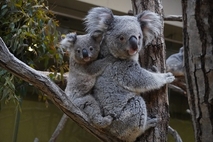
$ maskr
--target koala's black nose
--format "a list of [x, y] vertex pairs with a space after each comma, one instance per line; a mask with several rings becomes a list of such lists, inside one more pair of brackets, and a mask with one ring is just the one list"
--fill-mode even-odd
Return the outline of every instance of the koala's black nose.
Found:
[[129, 40], [130, 45], [130, 49], [131, 48], [136, 51], [138, 49], [137, 38], [135, 36], [131, 36]]
[[85, 58], [89, 56], [89, 55], [87, 50], [85, 49], [82, 50], [83, 58]]

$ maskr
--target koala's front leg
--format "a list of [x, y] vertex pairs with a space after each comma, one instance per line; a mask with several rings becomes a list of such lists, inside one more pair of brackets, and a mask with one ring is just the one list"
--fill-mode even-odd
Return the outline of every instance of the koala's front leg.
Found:
[[173, 73], [157, 73], [151, 72], [143, 68], [142, 69], [138, 63], [133, 63], [135, 64], [127, 65], [126, 64], [125, 69], [121, 67], [119, 68], [122, 68], [118, 71], [117, 77], [118, 83], [128, 90], [139, 93], [145, 92], [160, 88], [166, 84], [171, 83], [176, 78], [171, 74]]
[[108, 57], [106, 57], [102, 59], [97, 59], [99, 60], [94, 61], [87, 65], [84, 65], [80, 68], [84, 68], [82, 70], [87, 74], [93, 76], [97, 76], [101, 74], [107, 66], [111, 64], [115, 59], [114, 57], [110, 56]]

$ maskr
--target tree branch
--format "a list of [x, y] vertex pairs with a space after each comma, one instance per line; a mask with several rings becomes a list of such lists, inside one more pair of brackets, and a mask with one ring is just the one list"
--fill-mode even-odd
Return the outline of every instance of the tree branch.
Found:
[[182, 22], [182, 15], [166, 15], [168, 16], [164, 16], [164, 21], [177, 21]]
[[55, 130], [50, 139], [49, 142], [55, 142], [58, 137], [58, 136], [64, 127], [64, 126], [66, 123], [68, 119], [68, 116], [65, 114], [63, 114], [63, 115]]
[[96, 128], [90, 125], [89, 121], [85, 114], [70, 101], [63, 90], [58, 87], [55, 83], [51, 81], [48, 77], [33, 69], [18, 59], [12, 54], [9, 51], [7, 47], [1, 37], [0, 38], [0, 66], [5, 69], [12, 73], [16, 76], [33, 85], [39, 89], [46, 94], [49, 99], [51, 99], [54, 104], [65, 113], [69, 117], [79, 124], [79, 125], [83, 127], [92, 134], [94, 135], [102, 141], [108, 141], [115, 142], [120, 141], [118, 138], [114, 137], [108, 133]]
[[[60, 86], [61, 85], [66, 84], [68, 79], [68, 72], [66, 73], [64, 73], [62, 77], [61, 73], [56, 73], [56, 75], [53, 77], [55, 78], [51, 78], [56, 84]], [[38, 71], [39, 73], [44, 75], [48, 77], [50, 77], [51, 74], [55, 74], [55, 73], [55, 72], [42, 71]]]
[[[54, 74], [54, 72], [42, 71], [37, 71], [40, 73], [46, 76], [49, 76], [50, 74]], [[68, 78], [68, 73], [64, 73], [63, 76], [64, 80], [67, 80]], [[60, 78], [61, 74], [59, 73], [57, 73], [56, 76], [56, 78]]]
[[185, 77], [183, 76], [175, 76], [175, 79], [171, 84], [181, 89], [186, 93], [184, 93], [187, 97], [186, 88]]
[[181, 88], [175, 85], [171, 84], [169, 84], [168, 87], [173, 90], [179, 93], [185, 95], [183, 96], [187, 97], [187, 95], [185, 91]]
[[175, 141], [176, 142], [183, 142], [180, 136], [177, 131], [172, 128], [173, 127], [168, 126], [168, 130], [170, 134], [174, 137]]
[[[163, 16], [165, 22], [166, 21], [175, 21], [182, 22], [182, 15], [166, 15], [168, 16]], [[133, 15], [133, 11], [131, 10], [130, 9], [127, 13], [129, 14], [127, 15]]]

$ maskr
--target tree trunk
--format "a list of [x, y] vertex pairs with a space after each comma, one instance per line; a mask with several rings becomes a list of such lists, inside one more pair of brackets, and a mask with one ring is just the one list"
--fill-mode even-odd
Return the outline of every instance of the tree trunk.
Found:
[[212, 0], [182, 0], [183, 12], [183, 20], [184, 48], [185, 72], [186, 78], [188, 99], [189, 105], [191, 112], [196, 142], [209, 142], [213, 140], [213, 13], [213, 5]]
[[[167, 91], [166, 86], [158, 90], [144, 94], [142, 94], [147, 104], [148, 114], [150, 116], [159, 118], [159, 122], [155, 128], [148, 131], [143, 135], [139, 138], [139, 141], [144, 142], [144, 141], [165, 142], [167, 141], [167, 137], [169, 118], [169, 107]], [[161, 36], [156, 38], [152, 43], [145, 48], [144, 48], [140, 54], [140, 59], [141, 65], [145, 68], [151, 68], [153, 65], [157, 67], [160, 72], [165, 72], [165, 46], [163, 32], [163, 28], [165, 27], [162, 27], [161, 34]], [[132, 0], [133, 12], [134, 16], [135, 15], [145, 10], [149, 10], [153, 12], [157, 13], [163, 17], [163, 12], [161, 0]], [[162, 21], [163, 23], [163, 18]]]

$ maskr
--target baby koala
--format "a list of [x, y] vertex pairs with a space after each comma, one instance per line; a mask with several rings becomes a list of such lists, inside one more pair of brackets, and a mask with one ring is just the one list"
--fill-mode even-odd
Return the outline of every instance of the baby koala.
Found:
[[95, 32], [91, 34], [81, 35], [76, 35], [76, 33], [71, 33], [66, 35], [66, 37], [59, 43], [70, 52], [69, 75], [65, 92], [75, 105], [81, 109], [85, 114], [87, 114], [90, 119], [94, 125], [100, 128], [104, 128], [111, 124], [112, 120], [112, 116], [102, 116], [102, 114], [98, 102], [94, 98], [94, 97], [90, 95], [92, 89], [96, 81], [96, 77], [102, 73], [105, 68], [109, 65], [111, 61], [110, 58], [105, 58], [100, 60], [96, 60], [99, 54], [100, 48], [100, 43], [102, 39], [102, 34], [98, 33], [99, 32]]

